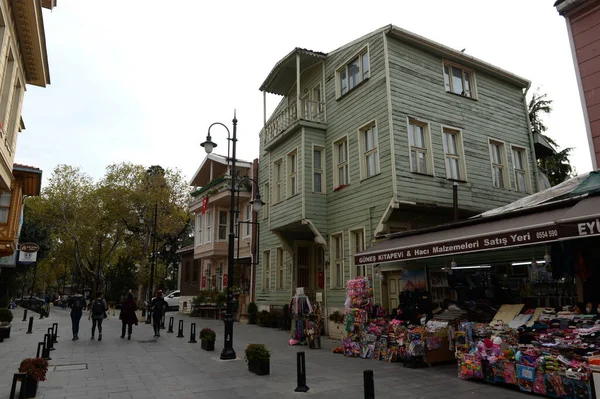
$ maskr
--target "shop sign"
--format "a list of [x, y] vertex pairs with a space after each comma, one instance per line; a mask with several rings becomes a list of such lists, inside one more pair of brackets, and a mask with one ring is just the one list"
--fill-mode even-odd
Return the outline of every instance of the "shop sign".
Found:
[[600, 235], [600, 218], [592, 218], [568, 224], [554, 224], [549, 226], [532, 228], [502, 233], [491, 234], [461, 239], [446, 241], [439, 243], [430, 243], [408, 247], [388, 250], [372, 254], [359, 255], [355, 256], [355, 264], [359, 265], [418, 259], [457, 254], [474, 252], [542, 243], [561, 239], [578, 238]]

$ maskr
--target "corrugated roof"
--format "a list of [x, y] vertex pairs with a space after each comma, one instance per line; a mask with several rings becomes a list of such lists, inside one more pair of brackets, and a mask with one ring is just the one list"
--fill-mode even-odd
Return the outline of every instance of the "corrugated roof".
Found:
[[[327, 54], [297, 47], [289, 53], [278, 62], [276, 64], [272, 69], [265, 80], [259, 88], [260, 91], [266, 91], [270, 93], [281, 95], [287, 95], [287, 93], [295, 81], [295, 78], [291, 80], [292, 84], [290, 86], [288, 76], [279, 77], [282, 75], [289, 75], [291, 70], [295, 74], [296, 65], [295, 58], [297, 55], [301, 55], [301, 69], [303, 70], [311, 67], [318, 62], [326, 59]], [[280, 87], [282, 81], [289, 83]]]

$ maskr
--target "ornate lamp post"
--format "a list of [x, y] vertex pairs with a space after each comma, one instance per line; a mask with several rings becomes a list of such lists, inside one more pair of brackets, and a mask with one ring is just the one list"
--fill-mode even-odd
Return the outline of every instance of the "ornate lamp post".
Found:
[[[234, 241], [235, 237], [234, 230], [234, 226], [236, 210], [235, 205], [235, 195], [236, 189], [235, 185], [236, 169], [236, 147], [237, 139], [236, 135], [237, 121], [236, 115], [234, 110], [233, 127], [233, 135], [231, 135], [227, 126], [219, 122], [215, 122], [209, 126], [206, 141], [200, 144], [209, 155], [218, 144], [212, 142], [210, 134], [210, 129], [215, 125], [223, 126], [227, 131], [228, 137], [228, 155], [227, 159], [231, 164], [230, 208], [230, 217], [228, 243], [228, 271], [226, 312], [224, 321], [225, 325], [224, 346], [220, 356], [220, 360], [231, 360], [236, 358], [236, 354], [233, 348], [233, 297], [232, 286], [234, 271]], [[259, 195], [257, 200], [251, 201], [254, 211], [258, 212], [262, 204]], [[230, 146], [231, 148], [231, 157], [230, 154]]]

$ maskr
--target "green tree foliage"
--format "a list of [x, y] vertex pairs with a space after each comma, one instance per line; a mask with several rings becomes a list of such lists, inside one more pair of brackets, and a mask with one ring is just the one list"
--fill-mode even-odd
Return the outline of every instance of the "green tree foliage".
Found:
[[541, 171], [547, 176], [550, 183], [553, 186], [562, 182], [573, 176], [575, 172], [569, 161], [569, 156], [574, 148], [570, 147], [557, 151], [558, 144], [553, 139], [546, 135], [547, 127], [542, 118], [552, 111], [552, 100], [548, 98], [547, 94], [540, 94], [539, 87], [532, 95], [528, 105], [528, 110], [531, 129], [531, 134], [538, 134], [548, 141], [549, 144], [553, 147], [554, 153], [549, 156], [537, 159], [538, 165]]

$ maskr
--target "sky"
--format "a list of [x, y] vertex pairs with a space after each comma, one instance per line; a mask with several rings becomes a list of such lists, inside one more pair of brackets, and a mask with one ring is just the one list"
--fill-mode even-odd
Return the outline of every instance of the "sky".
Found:
[[[156, 164], [180, 170], [190, 180], [206, 155], [199, 144], [205, 140], [208, 127], [212, 122], [223, 122], [231, 131], [234, 108], [238, 114], [237, 159], [250, 160], [258, 157], [258, 135], [263, 123], [263, 95], [258, 89], [276, 63], [297, 46], [326, 53], [383, 26], [393, 24], [483, 60], [530, 80], [534, 91], [537, 86], [552, 99], [554, 110], [546, 120], [549, 134], [562, 147], [574, 147], [571, 162], [580, 174], [591, 169], [590, 153], [565, 21], [553, 7], [554, 0], [508, 0], [493, 2], [477, 0], [429, 1], [305, 1], [293, 3], [284, 1], [106, 0], [99, 2], [76, 0], [59, 0], [54, 11], [43, 10], [51, 80], [51, 85], [43, 89], [28, 85], [23, 108], [23, 117], [26, 127], [18, 139], [16, 162], [42, 168], [45, 182], [59, 163], [77, 166], [95, 179], [101, 179], [108, 164], [128, 161], [148, 166]], [[219, 146], [214, 152], [225, 154], [227, 131], [216, 125], [211, 131], [213, 139]], [[281, 97], [267, 95], [267, 115], [272, 112]]]

